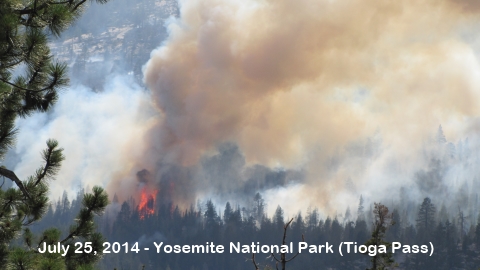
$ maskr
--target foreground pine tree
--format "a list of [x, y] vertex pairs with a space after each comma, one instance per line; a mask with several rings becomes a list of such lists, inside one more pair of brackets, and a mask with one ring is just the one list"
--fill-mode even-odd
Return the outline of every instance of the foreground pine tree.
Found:
[[[51, 108], [58, 97], [58, 92], [68, 84], [66, 63], [55, 62], [47, 44], [49, 36], [59, 36], [81, 13], [88, 0], [0, 0], [0, 159], [4, 159], [6, 152], [14, 145], [16, 132], [15, 123], [16, 117], [25, 117], [35, 112], [44, 112]], [[19, 179], [14, 172], [2, 166], [0, 170], [1, 180], [12, 181], [14, 187], [6, 190], [0, 188], [0, 269], [89, 269], [100, 256], [93, 253], [74, 253], [73, 243], [78, 242], [91, 242], [92, 250], [101, 251], [102, 236], [95, 232], [94, 215], [102, 212], [108, 203], [108, 198], [104, 190], [95, 186], [91, 193], [85, 195], [82, 208], [67, 237], [61, 239], [61, 232], [56, 229], [49, 229], [39, 236], [34, 236], [27, 227], [39, 220], [48, 208], [48, 181], [53, 179], [59, 169], [64, 157], [57, 141], [48, 139], [46, 148], [42, 154], [44, 162], [29, 178], [23, 180]], [[44, 243], [52, 244], [60, 242], [70, 246], [67, 256], [63, 257], [57, 254], [39, 254], [36, 249]], [[14, 246], [11, 241], [23, 235], [24, 245]], [[96, 0], [96, 2], [103, 3], [108, 0]]]

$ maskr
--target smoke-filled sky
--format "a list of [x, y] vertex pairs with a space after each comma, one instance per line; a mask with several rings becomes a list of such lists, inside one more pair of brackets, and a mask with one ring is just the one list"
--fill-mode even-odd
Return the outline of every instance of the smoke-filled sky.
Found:
[[467, 2], [431, 1], [181, 1], [181, 19], [169, 24], [170, 36], [164, 45], [154, 52], [145, 69], [145, 79], [152, 92], [157, 106], [163, 111], [166, 118], [161, 127], [161, 145], [169, 149], [166, 158], [183, 163], [195, 162], [202, 153], [220, 141], [233, 140], [239, 144], [250, 162], [259, 162], [265, 164], [302, 165], [311, 150], [316, 149], [320, 156], [328, 156], [346, 144], [373, 134], [378, 129], [389, 144], [405, 140], [401, 137], [422, 136], [440, 123], [461, 120], [466, 116], [475, 116], [477, 112], [478, 63], [471, 42], [475, 40], [475, 21]]
[[[390, 182], [393, 175], [375, 175], [392, 156], [402, 160], [402, 165], [408, 168], [417, 165], [419, 159], [411, 158], [428, 137], [434, 134], [439, 124], [443, 124], [448, 138], [454, 139], [465, 131], [478, 114], [480, 108], [476, 102], [480, 96], [480, 71], [475, 47], [478, 41], [476, 33], [478, 4], [473, 1], [267, 1], [181, 1], [181, 18], [169, 24], [169, 39], [152, 56], [145, 68], [145, 80], [152, 92], [156, 106], [163, 112], [164, 118], [152, 133], [152, 144], [157, 147], [163, 161], [190, 165], [221, 141], [232, 141], [238, 144], [248, 163], [301, 168], [307, 171], [308, 197], [326, 204], [342, 190], [345, 179], [351, 178], [359, 185], [376, 188], [379, 182]], [[382, 142], [382, 157], [369, 164], [364, 160], [355, 160], [347, 148], [378, 135]], [[326, 168], [334, 155], [343, 163], [333, 171]]]
[[[467, 137], [473, 142], [479, 129], [480, 97], [479, 26], [480, 2], [473, 0], [405, 0], [401, 1], [365, 0], [186, 0], [180, 2], [180, 17], [166, 21], [169, 36], [152, 54], [144, 69], [144, 81], [151, 92], [145, 93], [130, 84], [107, 85], [105, 93], [95, 94], [83, 90], [64, 93], [51, 119], [44, 119], [45, 127], [24, 124], [17, 151], [25, 154], [15, 171], [31, 170], [30, 149], [33, 139], [25, 130], [41, 129], [47, 137], [57, 138], [66, 150], [67, 161], [59, 176], [59, 184], [54, 191], [77, 184], [102, 184], [125, 199], [137, 187], [136, 172], [147, 168], [160, 183], [172, 166], [187, 168], [177, 181], [175, 192], [186, 193], [175, 197], [194, 202], [200, 194], [218, 195], [214, 187], [220, 183], [240, 189], [250, 167], [258, 164], [276, 171], [293, 170], [302, 172], [302, 180], [271, 189], [264, 193], [272, 211], [278, 203], [292, 212], [309, 205], [318, 206], [326, 212], [356, 204], [361, 193], [372, 201], [401, 196], [395, 190], [405, 186], [413, 197], [436, 193], [416, 184], [418, 171], [427, 170], [431, 160], [423, 155], [441, 123], [447, 139], [455, 144]], [[204, 160], [219, 155], [218, 149], [226, 143], [236, 145], [243, 161], [238, 172], [222, 174], [226, 179], [211, 179], [213, 174], [205, 172]], [[443, 179], [445, 186], [454, 189], [473, 180], [472, 171], [454, 169], [457, 173]]]

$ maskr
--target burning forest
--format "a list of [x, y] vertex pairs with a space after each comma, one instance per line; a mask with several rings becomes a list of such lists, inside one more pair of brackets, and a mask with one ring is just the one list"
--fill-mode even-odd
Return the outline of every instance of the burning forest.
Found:
[[[385, 236], [391, 241], [398, 239], [406, 243], [443, 239], [438, 245], [443, 265], [428, 265], [432, 269], [470, 269], [479, 259], [480, 169], [480, 38], [478, 32], [480, 5], [475, 0], [406, 0], [402, 1], [360, 0], [223, 0], [135, 1], [133, 14], [129, 14], [130, 1], [121, 0], [107, 21], [113, 24], [78, 35], [72, 32], [70, 37], [52, 42], [52, 48], [69, 61], [75, 81], [50, 112], [19, 120], [18, 146], [9, 154], [17, 174], [23, 177], [33, 170], [43, 145], [33, 141], [31, 133], [41, 142], [51, 137], [57, 138], [65, 149], [66, 160], [51, 188], [52, 198], [66, 190], [66, 199], [78, 196], [83, 188], [98, 185], [105, 187], [112, 201], [102, 222], [102, 229], [110, 240], [141, 243], [156, 239], [186, 244], [190, 241], [240, 241], [242, 236], [273, 243], [282, 232], [280, 225], [293, 218], [291, 236], [301, 239], [303, 229], [307, 238], [338, 243], [352, 239], [362, 244], [367, 241], [375, 219], [374, 202], [382, 202], [397, 225]], [[131, 260], [133, 268], [142, 263], [159, 264], [164, 269], [244, 269], [216, 258], [204, 267], [181, 262], [183, 257], [167, 257], [163, 263], [147, 254]], [[346, 264], [339, 259], [321, 257], [331, 269], [365, 269], [366, 261], [353, 255]], [[425, 200], [431, 203], [434, 219], [426, 238], [418, 214]], [[395, 258], [405, 270], [427, 265], [422, 258], [402, 254]], [[322, 265], [319, 258], [310, 257], [295, 266]], [[48, 213], [61, 216], [63, 206], [53, 205]], [[108, 70], [100, 82], [94, 80], [96, 70]], [[75, 31], [81, 32], [88, 21], [81, 21]], [[448, 240], [440, 235], [449, 231]], [[110, 260], [105, 269], [115, 265]]]
[[[441, 199], [444, 195], [440, 189], [459, 191], [465, 185], [474, 190], [479, 186], [472, 171], [464, 166], [466, 148], [476, 148], [478, 139], [475, 100], [478, 96], [476, 34], [466, 29], [476, 23], [476, 10], [471, 2], [443, 1], [436, 11], [431, 14], [432, 1], [392, 3], [351, 1], [339, 2], [324, 1], [291, 3], [287, 1], [265, 2], [211, 1], [206, 2], [186, 1], [180, 5], [180, 16], [167, 22], [168, 38], [151, 55], [144, 68], [144, 81], [150, 92], [148, 127], [142, 135], [142, 155], [129, 161], [130, 170], [121, 170], [108, 184], [109, 191], [126, 201], [136, 189], [135, 172], [149, 170], [153, 182], [160, 190], [159, 195], [186, 207], [201, 198], [216, 197], [220, 203], [233, 196], [241, 203], [247, 194], [263, 193], [269, 203], [289, 201], [285, 206], [291, 214], [299, 207], [319, 206], [325, 215], [352, 206], [361, 194], [371, 202], [388, 198], [399, 200], [404, 196], [419, 199], [425, 196]], [[457, 175], [447, 173], [439, 180], [419, 180], [430, 170], [437, 159], [445, 172], [459, 171]], [[279, 17], [289, 19], [285, 22], [278, 21]]]
[[[472, 1], [433, 0], [386, 3], [379, 1], [301, 1], [294, 4], [289, 1], [182, 1], [175, 3], [146, 0], [135, 7], [147, 19], [158, 9], [170, 12], [171, 18], [162, 13], [164, 19], [136, 25], [114, 25], [124, 33], [114, 36], [117, 48], [124, 49], [117, 39], [125, 38], [125, 54], [132, 55], [141, 51], [141, 46], [152, 46], [133, 66], [144, 66], [142, 83], [129, 75], [129, 62], [109, 49], [102, 33], [102, 45], [83, 52], [73, 51], [72, 65], [90, 65], [107, 70], [121, 62], [124, 68], [112, 69], [97, 93], [78, 82], [61, 98], [49, 117], [37, 116], [20, 121], [25, 132], [19, 134], [19, 145], [13, 154], [17, 173], [25, 175], [37, 158], [23, 145], [30, 145], [30, 134], [41, 123], [41, 138], [54, 137], [66, 143], [67, 164], [59, 173], [60, 182], [51, 183], [55, 193], [61, 193], [67, 187], [73, 187], [70, 196], [74, 196], [74, 190], [100, 183], [108, 189], [111, 199], [116, 194], [120, 201], [139, 198], [141, 182], [137, 181], [137, 172], [149, 171], [151, 190], [158, 190], [157, 199], [174, 202], [187, 208], [198, 200], [211, 197], [221, 203], [232, 197], [239, 203], [259, 191], [271, 205], [289, 201], [283, 207], [292, 215], [299, 207], [317, 206], [327, 215], [355, 204], [360, 195], [370, 202], [382, 200], [417, 200], [427, 196], [449, 203], [463, 190], [477, 190], [476, 170], [467, 164], [475, 164], [478, 145], [478, 77], [479, 71], [476, 26], [479, 6]], [[155, 26], [165, 34], [162, 40], [133, 46], [127, 38], [137, 31], [156, 31]], [[74, 43], [73, 38], [54, 45], [58, 48]], [[34, 149], [41, 150], [41, 145], [34, 142]], [[88, 44], [96, 40], [89, 35]], [[457, 201], [447, 207], [456, 208]], [[471, 198], [474, 194], [461, 195]]]
[[139, 217], [143, 220], [146, 217], [153, 215], [155, 212], [155, 203], [158, 191], [156, 190], [149, 192], [146, 188], [142, 188], [140, 196], [140, 200], [138, 206]]

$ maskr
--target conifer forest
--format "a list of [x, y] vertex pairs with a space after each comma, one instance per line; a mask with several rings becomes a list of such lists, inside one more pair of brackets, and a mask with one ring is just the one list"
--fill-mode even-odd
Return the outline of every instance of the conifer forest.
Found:
[[13, 270], [184, 270], [365, 269], [480, 270], [480, 5], [478, 0], [405, 0], [399, 1], [317, 0], [0, 0], [0, 269]]

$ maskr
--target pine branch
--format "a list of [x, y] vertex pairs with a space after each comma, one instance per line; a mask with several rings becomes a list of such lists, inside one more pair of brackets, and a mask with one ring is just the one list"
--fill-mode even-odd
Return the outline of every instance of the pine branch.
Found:
[[50, 85], [44, 88], [37, 90], [28, 89], [15, 84], [1, 78], [0, 77], [0, 81], [1, 81], [15, 88], [16, 89], [37, 93], [44, 92], [52, 89], [52, 85]]
[[23, 184], [14, 172], [2, 167], [0, 167], [0, 175], [4, 176], [4, 177], [8, 178], [13, 181], [17, 185], [24, 195], [26, 197], [29, 199], [31, 199], [30, 195], [26, 189], [25, 188]]
[[77, 10], [80, 6], [86, 2], [86, 0], [83, 0], [77, 4], [72, 10], [73, 11]]
[[[37, 1], [35, 1], [34, 7], [29, 9], [14, 10], [14, 12], [20, 15], [35, 15], [40, 11], [46, 8], [51, 5], [59, 5], [66, 4], [70, 4], [73, 2], [70, 0], [66, 0], [68, 1], [58, 2], [51, 2], [53, 1], [46, 2], [41, 5], [37, 7], [36, 4]], [[85, 1], [86, 0], [82, 1], [85, 2]]]
[[63, 149], [56, 149], [58, 146], [58, 142], [55, 140], [48, 140], [47, 143], [48, 148], [43, 151], [43, 157], [45, 164], [43, 168], [38, 170], [36, 174], [36, 180], [34, 185], [37, 186], [41, 181], [47, 177], [53, 177], [58, 171], [60, 169], [61, 163], [65, 158], [62, 153]]
[[0, 160], [3, 156], [3, 155], [7, 152], [9, 148], [13, 146], [15, 139], [15, 135], [17, 134], [18, 130], [14, 128], [13, 123], [14, 120], [12, 116], [5, 115], [9, 113], [5, 113], [1, 115], [0, 120], [2, 122], [0, 125]]
[[83, 200], [84, 208], [80, 212], [77, 218], [77, 223], [75, 229], [70, 232], [71, 233], [60, 242], [62, 244], [66, 242], [79, 236], [85, 236], [83, 231], [89, 232], [88, 223], [93, 222], [93, 212], [98, 214], [103, 211], [108, 203], [108, 196], [102, 188], [95, 186], [93, 189], [93, 194], [85, 194]]

